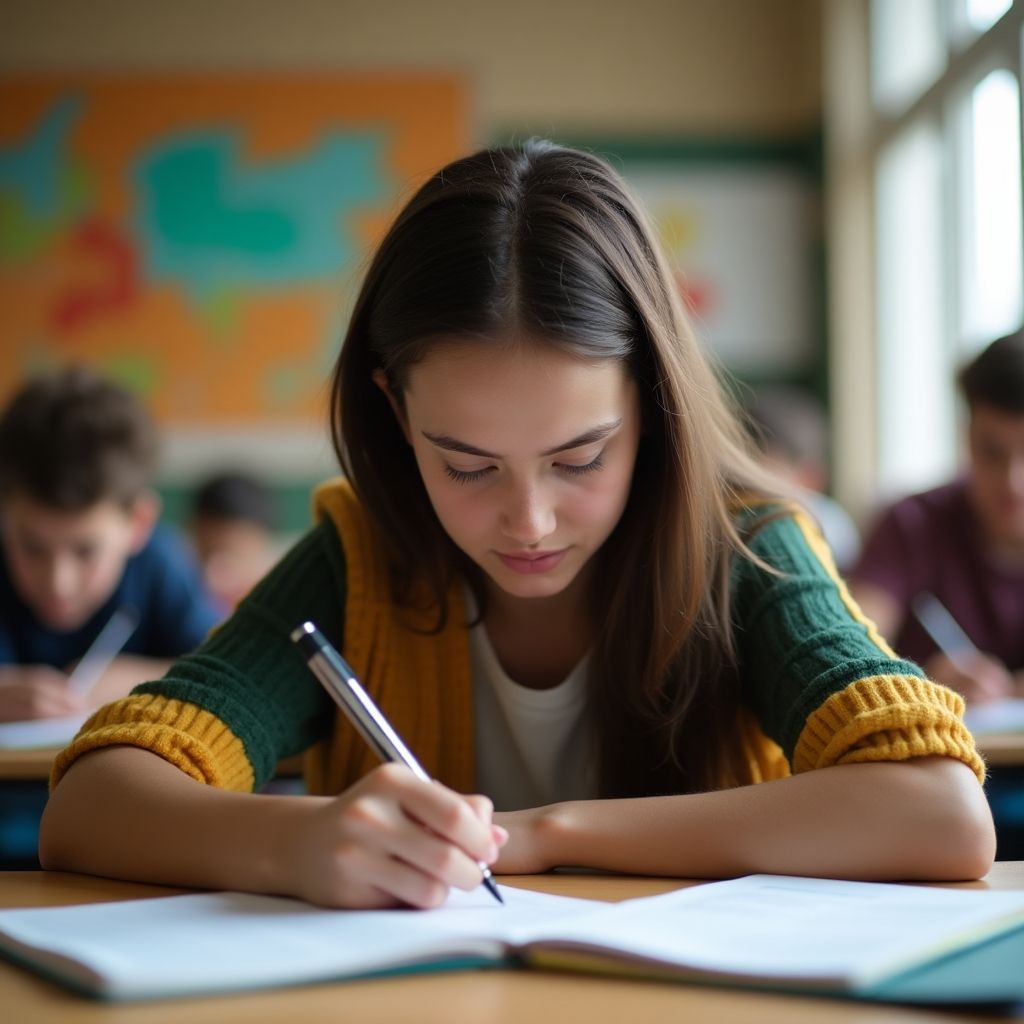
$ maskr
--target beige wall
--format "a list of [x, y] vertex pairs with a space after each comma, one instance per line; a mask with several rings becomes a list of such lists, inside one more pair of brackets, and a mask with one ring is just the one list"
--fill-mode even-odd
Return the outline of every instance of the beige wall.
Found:
[[0, 24], [0, 69], [271, 69], [359, 67], [464, 69], [473, 84], [477, 137], [484, 142], [512, 133], [678, 137], [687, 135], [766, 136], [802, 134], [820, 123], [819, 0], [420, 0], [7, 0]]

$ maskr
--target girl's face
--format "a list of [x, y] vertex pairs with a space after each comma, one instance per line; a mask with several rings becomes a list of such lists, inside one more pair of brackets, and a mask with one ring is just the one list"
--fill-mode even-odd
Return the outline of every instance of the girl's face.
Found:
[[640, 415], [636, 385], [618, 360], [582, 361], [541, 342], [504, 347], [454, 343], [437, 347], [410, 371], [400, 416], [435, 511], [453, 542], [483, 570], [491, 584], [511, 596], [527, 598], [556, 596], [572, 582], [617, 525], [627, 501], [640, 435]]

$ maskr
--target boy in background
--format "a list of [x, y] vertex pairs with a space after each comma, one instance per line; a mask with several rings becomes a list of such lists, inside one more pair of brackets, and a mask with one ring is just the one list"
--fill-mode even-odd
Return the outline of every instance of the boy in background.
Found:
[[[900, 654], [919, 662], [930, 677], [961, 692], [969, 702], [1024, 695], [1024, 331], [994, 341], [963, 369], [958, 381], [969, 410], [967, 437], [968, 463], [966, 475], [940, 487], [902, 499], [886, 511], [872, 529], [849, 581], [854, 597]], [[940, 650], [914, 614], [915, 597], [930, 593], [952, 614], [974, 647], [951, 654]]]
[[[162, 676], [173, 659], [197, 646], [219, 617], [204, 588], [195, 561], [182, 541], [158, 522], [160, 503], [150, 486], [157, 455], [157, 431], [145, 412], [130, 394], [85, 368], [72, 367], [30, 381], [13, 398], [0, 416], [0, 722], [76, 714], [126, 694], [136, 684]], [[69, 673], [116, 611], [130, 608], [139, 621], [121, 651], [86, 695], [68, 684]]]
[[262, 481], [246, 473], [224, 471], [206, 479], [196, 491], [189, 524], [191, 540], [200, 561], [206, 586], [225, 614], [229, 614], [251, 588], [271, 567], [281, 552], [275, 535], [278, 527], [278, 515], [273, 493]]
[[[904, 498], [888, 509], [873, 527], [849, 582], [854, 597], [900, 654], [918, 661], [930, 677], [959, 691], [970, 704], [1024, 696], [1024, 331], [995, 340], [964, 368], [957, 379], [969, 412], [967, 435], [968, 464], [964, 476], [942, 486]], [[985, 788], [997, 824], [998, 859], [1024, 859], [1024, 768], [1018, 765], [992, 765]], [[957, 650], [940, 651], [915, 614], [915, 598], [932, 594], [957, 621], [972, 646]]]

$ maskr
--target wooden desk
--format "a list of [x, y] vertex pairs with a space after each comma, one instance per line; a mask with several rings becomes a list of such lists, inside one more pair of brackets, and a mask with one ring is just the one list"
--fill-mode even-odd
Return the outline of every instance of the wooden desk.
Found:
[[990, 734], [976, 738], [976, 743], [979, 751], [989, 765], [1024, 766], [1024, 732], [1001, 734]]
[[0, 781], [20, 780], [48, 781], [51, 764], [58, 750], [49, 748], [38, 748], [23, 750], [0, 749]]
[[[433, 973], [204, 998], [123, 1004], [97, 1003], [71, 994], [11, 964], [0, 962], [0, 1004], [6, 1021], [39, 1024], [213, 1024], [278, 1024], [282, 1021], [310, 1024], [344, 1021], [362, 1024], [414, 1021], [418, 1024], [520, 1024], [524, 1021], [593, 1024], [608, 1021], [713, 1021], [717, 1024], [822, 1024], [950, 1024], [975, 1021], [991, 1024], [992, 1018], [968, 1013], [925, 1010], [686, 985], [538, 971], [495, 970]], [[135, 898], [182, 891], [61, 873], [0, 872], [0, 906], [43, 906]], [[670, 880], [581, 875], [503, 876], [500, 884], [612, 901], [667, 891], [687, 883]], [[997, 863], [986, 880], [968, 885], [974, 888], [1024, 888], [1024, 862]]]

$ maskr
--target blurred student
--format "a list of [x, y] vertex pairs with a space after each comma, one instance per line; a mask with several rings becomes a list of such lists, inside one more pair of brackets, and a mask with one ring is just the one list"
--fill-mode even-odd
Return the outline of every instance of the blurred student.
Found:
[[[157, 454], [156, 428], [132, 395], [85, 368], [71, 367], [28, 381], [0, 414], [0, 722], [74, 714], [126, 694], [136, 683], [162, 675], [173, 658], [197, 647], [219, 616], [204, 588], [195, 560], [182, 541], [158, 522], [160, 503], [149, 487]], [[138, 622], [121, 651], [86, 694], [69, 684], [69, 673], [116, 611], [131, 608]]]
[[226, 615], [271, 567], [280, 551], [275, 535], [278, 525], [278, 516], [273, 493], [261, 480], [242, 472], [224, 472], [208, 478], [197, 490], [189, 522], [190, 537], [199, 559], [207, 587]]
[[828, 425], [822, 406], [808, 393], [791, 387], [766, 386], [756, 390], [745, 406], [747, 425], [769, 468], [795, 489], [795, 496], [816, 519], [832, 551], [837, 567], [843, 572], [857, 559], [860, 547], [859, 533], [852, 519], [841, 505], [825, 493], [828, 485]]
[[[996, 340], [960, 372], [958, 382], [969, 409], [967, 440], [968, 463], [964, 477], [898, 502], [884, 513], [867, 538], [863, 553], [852, 574], [851, 588], [862, 607], [901, 654], [920, 663], [930, 677], [961, 692], [971, 702], [1024, 694], [1024, 331]], [[913, 613], [915, 597], [931, 593], [948, 609], [977, 650], [942, 653]]]

